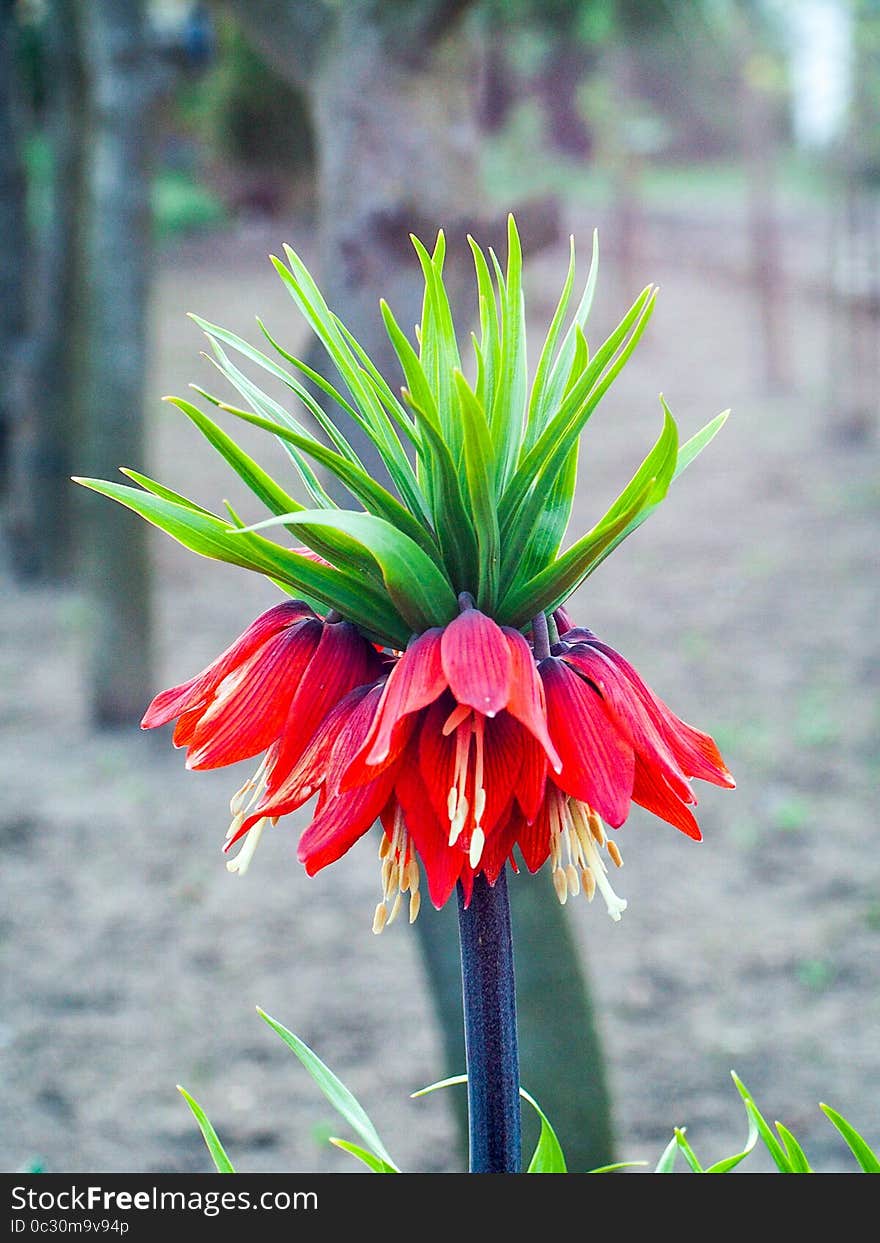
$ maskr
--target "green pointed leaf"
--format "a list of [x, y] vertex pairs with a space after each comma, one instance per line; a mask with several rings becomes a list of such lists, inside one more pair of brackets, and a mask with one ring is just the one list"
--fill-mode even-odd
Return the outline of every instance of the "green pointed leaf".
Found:
[[677, 478], [682, 472], [702, 451], [712, 440], [727, 420], [731, 411], [725, 410], [713, 419], [702, 429], [680, 447], [676, 467], [673, 475], [673, 479]]
[[[236, 334], [211, 323], [192, 313], [190, 317], [213, 341], [226, 343], [276, 377], [299, 398], [336, 446], [338, 451], [356, 461], [357, 457], [333, 422], [308, 390], [285, 369]], [[359, 426], [365, 426], [361, 416], [325, 381], [324, 387]], [[289, 421], [293, 426], [299, 423], [289, 415]], [[297, 361], [290, 356], [284, 355], [296, 365]], [[273, 342], [280, 353], [281, 347]]]
[[269, 331], [261, 319], [258, 316], [256, 321], [262, 333], [277, 352], [344, 411], [359, 425], [363, 426], [362, 416], [326, 378], [303, 361], [288, 352]]
[[[237, 390], [253, 410], [272, 423], [304, 431], [298, 421], [278, 403], [268, 396], [233, 364], [217, 341], [209, 336], [209, 341], [214, 357], [204, 355]], [[314, 503], [322, 507], [333, 508], [335, 503], [299, 451], [284, 442], [284, 446]], [[197, 385], [192, 385], [197, 392], [219, 408], [224, 402]], [[305, 433], [311, 438], [311, 433]]]
[[[430, 556], [435, 556], [438, 550], [431, 534], [391, 493], [355, 464], [321, 443], [284, 427], [277, 426], [261, 416], [221, 402], [220, 408], [247, 422], [270, 432], [282, 440], [294, 445], [333, 473], [355, 498], [363, 503], [367, 510], [388, 521], [417, 543]], [[287, 512], [305, 508], [295, 503], [287, 508]]]
[[503, 533], [507, 532], [517, 519], [517, 512], [538, 478], [543, 475], [549, 479], [561, 468], [569, 452], [604, 393], [622, 368], [643, 333], [652, 312], [656, 291], [649, 285], [639, 296], [617, 327], [599, 349], [578, 381], [570, 387], [559, 410], [550, 420], [533, 447], [523, 454], [511, 482], [502, 495], [499, 517]]
[[455, 381], [461, 412], [464, 437], [465, 470], [471, 509], [475, 523], [479, 550], [477, 604], [483, 611], [491, 612], [497, 603], [500, 563], [499, 534], [493, 474], [493, 449], [484, 410], [461, 372], [455, 371]]
[[801, 1146], [793, 1134], [780, 1122], [776, 1120], [775, 1125], [791, 1164], [791, 1173], [812, 1173], [808, 1160]]
[[395, 1173], [398, 1169], [379, 1136], [369, 1116], [351, 1092], [321, 1060], [308, 1045], [263, 1010], [257, 1007], [258, 1014], [281, 1038], [295, 1054], [327, 1099], [356, 1132], [374, 1155]]
[[[323, 376], [283, 349], [258, 319], [261, 330], [277, 351], [344, 410], [356, 423], [375, 447], [406, 506], [418, 519], [426, 521], [429, 513], [419, 489], [415, 474], [406, 456], [392, 436], [378, 434], [371, 422], [365, 419]], [[364, 350], [338, 317], [330, 313], [331, 319], [361, 364], [362, 377], [368, 390], [374, 390], [374, 398], [389, 411], [394, 421], [410, 442], [418, 449], [417, 435], [404, 410]], [[334, 423], [306, 391], [310, 399], [309, 409], [339, 453], [364, 471], [364, 464]]]
[[385, 378], [361, 345], [341, 320], [334, 316], [340, 330], [361, 364], [361, 369], [364, 377], [370, 384], [391, 419], [413, 447], [418, 449], [418, 438], [417, 431], [403, 406]]
[[857, 1161], [863, 1172], [876, 1174], [880, 1173], [880, 1156], [874, 1152], [858, 1131], [838, 1112], [825, 1104], [820, 1103], [819, 1107], [837, 1129], [847, 1144]]
[[329, 1142], [336, 1147], [349, 1152], [360, 1160], [374, 1173], [386, 1174], [399, 1172], [371, 1152], [358, 1145], [336, 1137], [329, 1137]]
[[545, 496], [545, 505], [535, 525], [515, 577], [517, 581], [527, 581], [555, 560], [569, 524], [576, 485], [579, 454], [579, 445], [575, 444], [564, 467]]
[[[432, 391], [417, 353], [397, 322], [388, 304], [383, 298], [379, 304], [386, 331], [400, 365], [415, 407], [421, 412], [421, 422], [428, 420], [436, 431], [435, 439], [442, 439], [438, 415]], [[436, 516], [435, 486], [431, 443], [426, 444], [423, 432], [417, 438], [417, 477], [425, 497], [428, 511]]]
[[604, 519], [553, 563], [526, 583], [513, 589], [502, 601], [498, 611], [500, 622], [519, 628], [540, 611], [549, 612], [558, 607], [571, 592], [575, 590], [600, 560], [604, 551], [630, 523], [651, 496], [656, 481], [649, 479], [642, 491], [634, 497], [629, 509], [610, 521]]
[[144, 489], [164, 499], [210, 517], [215, 517], [209, 510], [186, 497], [174, 491], [149, 477], [129, 468], [120, 467], [120, 473], [137, 483]]
[[194, 552], [257, 572], [323, 603], [357, 624], [373, 640], [400, 648], [406, 644], [411, 631], [394, 609], [388, 597], [360, 576], [340, 567], [322, 565], [255, 534], [230, 531], [227, 521], [209, 513], [192, 509], [148, 492], [105, 481], [77, 478], [76, 482], [123, 504]]
[[[698, 454], [714, 437], [726, 421], [728, 412], [724, 412], [713, 420], [704, 428], [683, 445], [679, 447], [674, 469], [671, 476], [670, 483], [674, 481]], [[640, 511], [633, 520], [607, 548], [592, 568], [591, 572], [627, 538], [647, 520], [665, 496], [665, 491], [663, 496], [659, 496]], [[668, 407], [661, 397], [664, 408], [668, 413]]]
[[674, 1127], [674, 1133], [676, 1142], [686, 1161], [694, 1173], [704, 1173], [703, 1169], [694, 1151], [686, 1137], [686, 1128], [682, 1128]]
[[478, 296], [481, 336], [479, 348], [482, 364], [477, 394], [486, 411], [494, 409], [495, 396], [501, 370], [501, 341], [499, 323], [498, 305], [490, 272], [484, 254], [473, 238], [468, 234], [468, 242], [473, 255], [478, 285]]
[[676, 1159], [679, 1150], [678, 1137], [674, 1134], [672, 1138], [664, 1150], [655, 1168], [654, 1172], [658, 1174], [673, 1173]]
[[199, 1126], [207, 1147], [218, 1173], [225, 1174], [232, 1174], [236, 1172], [229, 1159], [211, 1123], [202, 1108], [188, 1092], [181, 1086], [177, 1084], [177, 1089], [182, 1095], [194, 1116]]
[[425, 282], [425, 296], [421, 326], [420, 360], [433, 394], [443, 436], [454, 459], [458, 459], [462, 448], [460, 427], [454, 416], [454, 397], [453, 374], [461, 365], [456, 336], [447, 294], [442, 279], [442, 266], [445, 249], [445, 240], [441, 229], [438, 235], [433, 256], [429, 254], [420, 240], [411, 234], [411, 240], [421, 265]]
[[639, 1160], [627, 1161], [615, 1162], [604, 1166], [596, 1167], [588, 1171], [589, 1174], [604, 1174], [616, 1172], [623, 1169], [648, 1166], [648, 1162]]
[[563, 1151], [558, 1139], [546, 1115], [531, 1095], [520, 1086], [520, 1096], [529, 1103], [539, 1116], [541, 1126], [539, 1138], [526, 1173], [544, 1174], [567, 1173], [567, 1168]]
[[170, 397], [165, 399], [186, 415], [208, 441], [221, 455], [257, 497], [275, 514], [282, 514], [304, 508], [279, 485], [212, 420], [191, 403], [181, 398]]
[[437, 1090], [452, 1086], [462, 1085], [467, 1083], [467, 1074], [454, 1075], [435, 1082], [410, 1094], [410, 1099], [416, 1099], [432, 1093]]
[[575, 273], [575, 242], [573, 234], [570, 238], [570, 255], [566, 279], [545, 339], [536, 369], [530, 395], [524, 444], [524, 448], [527, 452], [533, 445], [544, 425], [547, 409], [554, 407], [546, 395], [551, 368], [564, 317], [569, 304]]
[[755, 1104], [749, 1091], [734, 1071], [730, 1072], [739, 1093], [743, 1100], [748, 1116], [758, 1130], [762, 1139], [779, 1170], [784, 1173], [793, 1173], [792, 1162], [785, 1148], [781, 1145]]
[[558, 307], [546, 339], [541, 363], [536, 374], [529, 414], [529, 427], [525, 447], [529, 449], [543, 430], [549, 417], [558, 409], [574, 378], [579, 375], [588, 360], [584, 330], [591, 309], [598, 277], [598, 232], [594, 230], [591, 264], [583, 294], [574, 318], [556, 358], [550, 363], [569, 298], [574, 274], [574, 238], [571, 239], [571, 256], [568, 275]]
[[673, 477], [678, 455], [678, 435], [677, 426], [666, 401], [660, 396], [664, 417], [664, 424], [658, 439], [630, 481], [603, 517], [603, 522], [615, 519], [630, 508], [632, 501], [643, 489], [648, 479], [654, 479], [654, 485], [648, 501], [652, 507], [658, 505], [666, 495]]
[[[578, 382], [573, 386], [559, 414], [552, 419], [547, 429], [518, 470], [511, 487], [502, 499], [501, 506], [504, 515], [501, 521], [503, 554], [502, 579], [514, 576], [522, 563], [528, 543], [540, 519], [544, 498], [560, 473], [564, 471], [585, 424], [635, 347], [650, 317], [653, 307], [653, 297], [647, 296], [630, 334], [616, 357], [612, 358], [605, 343]], [[532, 478], [522, 480], [532, 462]], [[512, 492], [515, 500], [509, 506]]]
[[435, 473], [432, 487], [435, 528], [441, 549], [444, 566], [456, 592], [475, 589], [474, 579], [479, 557], [477, 538], [471, 515], [463, 497], [460, 476], [439, 427], [422, 409], [407, 389], [404, 396], [420, 422], [424, 440], [431, 455], [431, 469]]
[[726, 1173], [741, 1163], [755, 1148], [758, 1137], [758, 1130], [751, 1115], [748, 1113], [748, 1130], [746, 1142], [742, 1151], [732, 1156], [716, 1162], [705, 1171], [708, 1174], [719, 1174]]
[[[436, 563], [420, 547], [385, 520], [369, 514], [338, 510], [330, 514], [320, 510], [302, 512], [286, 516], [286, 521], [294, 525], [334, 528], [353, 536], [374, 559], [380, 568], [388, 594], [400, 614], [416, 634], [432, 626], [447, 624], [458, 612], [457, 598], [448, 580]], [[277, 518], [253, 525], [249, 530], [253, 531], [276, 525], [283, 520]]]
[[271, 261], [300, 310], [322, 344], [351, 394], [355, 406], [373, 434], [373, 440], [387, 465], [393, 462], [402, 479], [412, 469], [398, 438], [393, 425], [367, 378], [365, 370], [349, 344], [307, 268], [297, 254], [285, 244], [284, 249], [290, 268], [275, 256], [270, 256]]
[[525, 310], [522, 286], [522, 251], [514, 219], [511, 213], [508, 217], [508, 250], [506, 278], [498, 284], [502, 288], [500, 372], [494, 397], [488, 416], [496, 464], [496, 477], [499, 489], [505, 487], [518, 459], [524, 433], [527, 381]]
[[[528, 1167], [527, 1173], [566, 1173], [567, 1169], [562, 1149], [557, 1137], [548, 1119], [536, 1101], [524, 1088], [519, 1087], [520, 1096], [529, 1103], [539, 1116], [541, 1127], [538, 1143]], [[467, 1074], [446, 1078], [431, 1084], [411, 1094], [411, 1098], [418, 1098], [450, 1086], [467, 1084]]]

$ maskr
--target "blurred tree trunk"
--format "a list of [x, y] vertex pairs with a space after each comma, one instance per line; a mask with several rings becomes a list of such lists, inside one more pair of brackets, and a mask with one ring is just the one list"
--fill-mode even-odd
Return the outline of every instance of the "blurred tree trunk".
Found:
[[24, 129], [16, 60], [16, 39], [17, 29], [14, 0], [0, 0], [0, 494], [8, 491], [12, 440], [20, 402], [17, 395], [19, 366], [28, 328], [27, 288], [28, 240], [26, 180], [23, 162]]
[[82, 31], [75, 0], [49, 0], [44, 28], [46, 96], [44, 129], [50, 162], [46, 220], [34, 242], [29, 267], [35, 274], [35, 304], [31, 309], [30, 341], [20, 386], [14, 446], [14, 473], [10, 501], [13, 567], [20, 576], [57, 580], [68, 578], [73, 571], [75, 550], [74, 491], [69, 475], [84, 465], [76, 456], [81, 439], [77, 417], [84, 348], [84, 326], [81, 313], [84, 284], [82, 238], [84, 215], [84, 175], [86, 110]]
[[[76, 0], [82, 32], [87, 88], [87, 149], [82, 245], [82, 376], [78, 391], [83, 442], [78, 473], [112, 479], [120, 466], [144, 459], [143, 412], [151, 241], [149, 164], [151, 152], [150, 112], [156, 85], [144, 0]], [[98, 725], [128, 724], [138, 717], [149, 697], [150, 605], [147, 529], [120, 506], [107, 506], [81, 497], [84, 569], [91, 610], [89, 635], [93, 718]]]
[[783, 391], [790, 383], [790, 368], [787, 349], [785, 276], [783, 257], [783, 237], [779, 214], [776, 172], [778, 153], [771, 96], [761, 79], [760, 61], [756, 52], [754, 33], [747, 18], [740, 16], [737, 31], [740, 59], [740, 71], [742, 156], [747, 178], [747, 212], [752, 281], [756, 290], [758, 306], [756, 354], [760, 362], [762, 381], [770, 393]]
[[[449, 238], [445, 274], [459, 324], [476, 318], [473, 272], [465, 235], [469, 229], [503, 254], [506, 246], [504, 216], [492, 224], [480, 220], [482, 200], [478, 176], [477, 66], [475, 52], [458, 19], [469, 6], [466, 0], [356, 0], [340, 6], [294, 6], [271, 0], [237, 0], [233, 7], [245, 31], [279, 71], [304, 87], [311, 102], [319, 165], [318, 212], [321, 286], [328, 300], [394, 385], [400, 371], [377, 310], [379, 296], [385, 296], [405, 330], [420, 319], [422, 279], [408, 236], [412, 231], [430, 247], [441, 225]], [[585, 977], [563, 913], [545, 883], [524, 880], [513, 902], [520, 997], [521, 1077], [554, 1121], [573, 1169], [585, 1169], [611, 1158], [610, 1110]], [[460, 1073], [465, 1066], [456, 915], [452, 905], [439, 912], [427, 909], [415, 924], [443, 1035], [448, 1074]], [[344, 429], [377, 476], [385, 472], [372, 449], [348, 427]], [[463, 1093], [455, 1096], [462, 1152], [467, 1150], [466, 1100]], [[322, 370], [327, 359], [312, 355], [309, 363]]]

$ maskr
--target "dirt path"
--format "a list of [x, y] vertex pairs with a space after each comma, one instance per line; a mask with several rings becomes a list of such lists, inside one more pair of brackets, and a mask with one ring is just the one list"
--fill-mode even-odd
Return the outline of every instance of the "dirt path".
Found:
[[[721, 438], [676, 486], [667, 506], [580, 591], [576, 614], [629, 657], [676, 712], [715, 733], [740, 784], [735, 794], [706, 789], [699, 809], [706, 842], [698, 847], [645, 814], [634, 813], [618, 837], [626, 862], [620, 888], [631, 904], [620, 926], [586, 903], [571, 910], [597, 994], [616, 1101], [620, 1156], [655, 1160], [676, 1124], [686, 1124], [696, 1149], [712, 1160], [732, 1151], [745, 1135], [744, 1117], [727, 1073], [735, 1067], [769, 1115], [791, 1126], [821, 1170], [850, 1169], [849, 1158], [816, 1105], [827, 1100], [880, 1143], [880, 852], [876, 850], [878, 538], [877, 439], [857, 447], [837, 440], [824, 386], [826, 324], [818, 299], [792, 307], [797, 391], [773, 398], [763, 395], [752, 359], [754, 311], [745, 285], [658, 261], [643, 275], [664, 287], [653, 324], [618, 391], [601, 408], [586, 438], [576, 527], [584, 530], [631, 472], [660, 426], [657, 393], [662, 390], [688, 435], [728, 404], [735, 411]], [[408, 1093], [438, 1076], [441, 1058], [413, 936], [402, 925], [375, 939], [368, 930], [379, 881], [370, 842], [311, 882], [294, 859], [297, 824], [281, 822], [242, 881], [226, 874], [219, 851], [236, 773], [189, 775], [165, 737], [91, 735], [86, 728], [79, 640], [89, 620], [81, 600], [4, 582], [0, 603], [0, 701], [3, 863], [0, 1169], [39, 1165], [53, 1171], [183, 1171], [207, 1169], [206, 1153], [174, 1086], [180, 1081], [204, 1103], [241, 1170], [349, 1170], [351, 1161], [323, 1141], [338, 1126], [306, 1075], [253, 1012], [257, 1003], [307, 1039], [359, 1095], [405, 1170], [454, 1169], [451, 1117], [441, 1096], [410, 1102]], [[202, 240], [165, 255], [156, 291], [151, 473], [211, 504], [238, 493], [183, 420], [157, 399], [209, 374], [188, 308], [250, 335], [256, 312], [292, 347], [302, 340], [294, 311], [264, 255], [288, 239], [309, 255], [309, 238], [286, 230]], [[202, 668], [274, 596], [261, 580], [193, 558], [157, 534], [157, 687]], [[561, 278], [564, 247], [533, 262], [527, 277], [538, 336]], [[623, 297], [610, 264], [603, 275], [595, 318], [607, 328]], [[573, 220], [585, 254], [592, 218]]]

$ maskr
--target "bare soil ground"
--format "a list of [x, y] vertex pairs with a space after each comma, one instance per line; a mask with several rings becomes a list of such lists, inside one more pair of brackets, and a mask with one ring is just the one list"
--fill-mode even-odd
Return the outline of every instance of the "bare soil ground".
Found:
[[[821, 1171], [851, 1170], [853, 1164], [817, 1103], [831, 1103], [880, 1143], [880, 857], [876, 813], [878, 767], [878, 488], [876, 427], [859, 443], [840, 436], [827, 378], [828, 323], [822, 298], [809, 293], [787, 298], [787, 338], [794, 384], [778, 395], [765, 392], [756, 359], [756, 308], [751, 288], [724, 264], [728, 223], [720, 220], [697, 262], [687, 263], [687, 229], [669, 246], [661, 226], [645, 236], [637, 281], [663, 285], [656, 317], [619, 387], [602, 405], [586, 435], [575, 530], [586, 529], [631, 472], [659, 429], [658, 391], [665, 393], [687, 436], [727, 405], [734, 411], [721, 437], [677, 484], [667, 504], [578, 593], [576, 615], [628, 656], [678, 713], [715, 733], [739, 783], [735, 793], [706, 789], [701, 799], [702, 846], [636, 810], [618, 836], [626, 863], [619, 886], [631, 904], [619, 926], [581, 901], [569, 907], [597, 997], [615, 1102], [619, 1157], [655, 1161], [677, 1123], [709, 1161], [733, 1151], [745, 1135], [744, 1115], [728, 1074], [735, 1067], [767, 1113], [791, 1127]], [[300, 1066], [254, 1013], [257, 1003], [303, 1036], [362, 1099], [404, 1170], [458, 1169], [451, 1113], [441, 1094], [415, 1102], [407, 1094], [438, 1077], [441, 1053], [414, 936], [402, 925], [375, 939], [368, 929], [379, 885], [372, 841], [311, 881], [295, 861], [296, 816], [268, 835], [245, 880], [227, 875], [219, 850], [238, 773], [188, 774], [166, 736], [90, 731], [81, 650], [89, 613], [75, 593], [23, 588], [4, 578], [0, 602], [0, 766], [3, 863], [0, 1168], [60, 1171], [195, 1171], [209, 1168], [202, 1142], [174, 1085], [180, 1081], [203, 1103], [242, 1171], [350, 1170], [350, 1159], [324, 1142], [340, 1125]], [[209, 375], [188, 309], [250, 335], [258, 312], [291, 347], [302, 345], [302, 328], [265, 255], [287, 239], [310, 257], [310, 232], [281, 225], [191, 241], [164, 254], [155, 291], [150, 461], [133, 464], [210, 504], [237, 493], [190, 426], [158, 397]], [[156, 689], [195, 673], [276, 598], [262, 579], [196, 559], [156, 533]], [[536, 340], [550, 313], [567, 256], [562, 245], [532, 260], [527, 275]], [[595, 316], [604, 329], [632, 295], [612, 260], [604, 268]], [[570, 220], [585, 255], [593, 216]], [[552, 885], [544, 874], [522, 884]]]

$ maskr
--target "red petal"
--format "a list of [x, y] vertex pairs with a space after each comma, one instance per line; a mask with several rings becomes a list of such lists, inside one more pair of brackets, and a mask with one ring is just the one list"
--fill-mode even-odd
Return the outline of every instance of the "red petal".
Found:
[[512, 801], [508, 801], [506, 813], [487, 837], [477, 870], [485, 875], [490, 885], [494, 885], [509, 858], [515, 845], [522, 820]]
[[437, 699], [446, 687], [446, 679], [443, 672], [440, 653], [442, 629], [432, 628], [420, 635], [401, 656], [387, 680], [374, 722], [364, 748], [366, 762], [372, 764], [380, 763], [387, 757], [391, 749], [393, 731], [402, 718], [425, 707]]
[[727, 788], [734, 788], [735, 782], [727, 768], [712, 737], [690, 726], [675, 715], [662, 700], [653, 693], [630, 663], [610, 646], [592, 639], [590, 644], [606, 655], [623, 673], [647, 710], [651, 715], [686, 776], [700, 779]]
[[477, 609], [466, 609], [443, 630], [441, 650], [443, 671], [454, 696], [459, 703], [469, 705], [490, 718], [506, 707], [510, 696], [513, 667], [510, 648], [503, 632], [496, 623]]
[[517, 839], [521, 854], [528, 870], [533, 873], [538, 871], [546, 861], [550, 853], [550, 829], [547, 803], [546, 798], [532, 823], [521, 820]]
[[334, 770], [332, 760], [338, 749], [344, 753], [345, 744], [355, 747], [359, 746], [371, 719], [379, 693], [378, 688], [363, 686], [354, 689], [327, 715], [297, 762], [286, 775], [277, 770], [277, 763], [273, 766], [272, 795], [257, 808], [257, 815], [285, 815], [299, 807], [319, 789], [327, 785], [335, 793], [340, 764]]
[[394, 785], [394, 768], [388, 768], [375, 781], [329, 799], [325, 809], [317, 815], [300, 838], [297, 854], [310, 876], [342, 856], [375, 822], [386, 803]]
[[546, 753], [529, 734], [523, 737], [523, 758], [516, 789], [516, 797], [527, 821], [533, 821], [544, 799], [548, 767]]
[[172, 736], [173, 745], [178, 748], [188, 745], [199, 722], [207, 707], [207, 701], [202, 700], [196, 707], [184, 711], [179, 717]]
[[573, 623], [569, 613], [565, 608], [560, 606], [555, 611], [553, 616], [557, 626], [557, 630], [560, 636], [573, 629]]
[[484, 787], [486, 791], [486, 804], [481, 823], [483, 829], [488, 837], [511, 802], [514, 792], [517, 788], [522, 767], [525, 735], [519, 725], [505, 712], [496, 718], [486, 721], [484, 740]]
[[693, 793], [666, 740], [665, 733], [661, 732], [656, 723], [656, 714], [649, 712], [629, 679], [607, 655], [593, 645], [580, 643], [562, 657], [575, 671], [589, 679], [598, 689], [607, 711], [621, 732], [631, 743], [636, 753], [648, 765], [659, 769], [668, 783], [685, 803], [695, 801]]
[[273, 636], [218, 684], [209, 703], [189, 736], [187, 767], [194, 770], [215, 768], [249, 758], [264, 750], [280, 735], [289, 706], [298, 685], [318, 645], [321, 629], [318, 621], [307, 621]]
[[702, 840], [702, 835], [696, 820], [688, 808], [678, 799], [659, 773], [652, 772], [637, 758], [636, 762], [633, 795], [633, 801], [670, 823], [696, 841]]
[[[439, 821], [446, 826], [447, 839], [449, 828], [447, 801], [449, 792], [453, 784], [458, 730], [443, 736], [442, 727], [454, 705], [450, 696], [445, 695], [427, 709], [421, 718], [418, 743], [418, 764], [426, 794]], [[466, 794], [472, 803], [471, 791]]]
[[208, 697], [216, 685], [236, 667], [249, 658], [253, 652], [275, 634], [302, 619], [315, 617], [313, 610], [302, 601], [289, 600], [273, 607], [258, 617], [235, 642], [198, 675], [184, 683], [162, 692], [153, 699], [141, 721], [141, 728], [153, 728], [164, 724]]
[[[496, 718], [484, 721], [483, 755], [484, 759], [483, 782], [487, 800], [480, 823], [485, 833], [489, 833], [508, 804], [518, 781], [522, 760], [524, 735], [519, 725], [505, 712]], [[437, 818], [449, 828], [447, 801], [454, 777], [458, 730], [444, 737], [442, 728], [451, 707], [450, 696], [445, 696], [428, 709], [421, 726], [419, 738], [419, 763], [420, 773]], [[466, 848], [475, 822], [473, 812], [475, 801], [474, 789], [476, 739], [471, 737], [467, 780], [465, 791], [471, 809], [462, 831], [461, 846]], [[471, 729], [472, 718], [458, 729]]]
[[546, 693], [551, 734], [564, 765], [554, 780], [567, 794], [591, 805], [608, 824], [616, 828], [625, 821], [631, 796], [634, 776], [634, 755], [631, 745], [618, 731], [607, 714], [598, 694], [561, 660], [549, 656], [539, 666]]
[[448, 847], [448, 827], [437, 818], [416, 763], [401, 762], [395, 787], [395, 792], [403, 809], [406, 825], [425, 869], [430, 899], [437, 909], [443, 906], [450, 896], [462, 872], [466, 857], [460, 846]]
[[381, 671], [381, 663], [375, 650], [350, 622], [324, 624], [320, 641], [292, 699], [283, 729], [277, 764], [269, 779], [267, 789], [272, 792], [299, 760], [326, 715], [354, 688], [374, 681]]
[[546, 717], [546, 705], [543, 686], [531, 649], [521, 634], [506, 626], [503, 630], [509, 646], [512, 667], [511, 688], [507, 710], [529, 730], [543, 747], [555, 771], [559, 772], [561, 761], [549, 735]]

